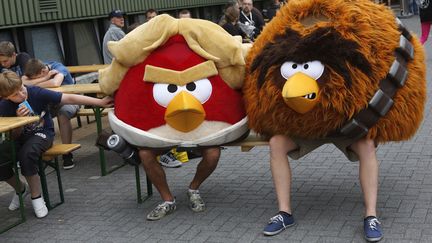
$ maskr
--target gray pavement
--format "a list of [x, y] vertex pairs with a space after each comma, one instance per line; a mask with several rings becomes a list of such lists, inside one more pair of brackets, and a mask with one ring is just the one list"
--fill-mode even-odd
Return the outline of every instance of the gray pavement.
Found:
[[[133, 167], [125, 166], [107, 176], [101, 177], [97, 151], [93, 145], [95, 138], [95, 124], [93, 123], [75, 131], [76, 141], [84, 146], [75, 154], [76, 166], [73, 170], [62, 171], [66, 202], [53, 210], [43, 219], [36, 219], [33, 214], [30, 200], [25, 201], [27, 221], [0, 235], [0, 242], [229, 242], [364, 242], [362, 232], [362, 216], [363, 208], [358, 177], [358, 164], [349, 162], [334, 146], [324, 146], [300, 160], [292, 161], [293, 177], [293, 211], [298, 224], [275, 237], [264, 237], [261, 232], [267, 221], [277, 210], [277, 204], [268, 163], [269, 155], [267, 147], [257, 147], [249, 152], [241, 152], [237, 146], [223, 150], [218, 168], [202, 186], [201, 191], [208, 208], [205, 212], [197, 214], [192, 212], [187, 205], [186, 189], [193, 175], [198, 160], [193, 160], [176, 169], [166, 169], [171, 190], [177, 196], [178, 208], [176, 212], [156, 222], [150, 222], [145, 219], [146, 214], [161, 200], [156, 190], [153, 197], [142, 204], [137, 204], [136, 199], [134, 172]], [[401, 143], [391, 143], [379, 146], [378, 155], [380, 162], [380, 180], [378, 210], [385, 234], [383, 242], [432, 242], [432, 148], [431, 101], [428, 99], [424, 121], [416, 136], [409, 141]], [[0, 212], [2, 223], [16, 216], [6, 210], [12, 195], [10, 188], [2, 182], [0, 186]], [[419, 34], [419, 20], [417, 16], [402, 20], [412, 32]], [[52, 195], [56, 195], [54, 173], [48, 176]], [[108, 158], [110, 166], [121, 161], [117, 155], [109, 153]], [[428, 94], [431, 95], [430, 69], [432, 64], [428, 57]], [[425, 46], [430, 57], [432, 39]], [[145, 187], [144, 178], [141, 186]]]

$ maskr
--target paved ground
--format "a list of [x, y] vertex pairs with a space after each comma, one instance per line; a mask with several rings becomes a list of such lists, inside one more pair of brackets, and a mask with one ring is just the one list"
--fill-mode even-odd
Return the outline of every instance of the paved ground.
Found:
[[[94, 123], [76, 131], [77, 142], [83, 144], [83, 148], [76, 154], [76, 169], [62, 172], [66, 203], [51, 211], [45, 219], [36, 219], [33, 215], [30, 201], [26, 200], [27, 221], [0, 236], [0, 242], [268, 242], [362, 242], [362, 201], [358, 179], [358, 165], [347, 161], [341, 153], [332, 146], [324, 146], [301, 160], [292, 162], [294, 179], [293, 188], [293, 207], [297, 225], [274, 237], [264, 237], [261, 232], [269, 217], [275, 213], [277, 208], [268, 162], [268, 147], [255, 148], [247, 153], [243, 153], [236, 147], [224, 150], [218, 168], [201, 188], [209, 210], [198, 215], [187, 208], [186, 188], [193, 175], [197, 159], [192, 161], [177, 169], [167, 169], [169, 184], [178, 201], [178, 211], [158, 222], [146, 222], [145, 215], [161, 200], [157, 194], [143, 204], [136, 204], [134, 174], [133, 167], [125, 166], [105, 177], [101, 177], [96, 149], [93, 145], [95, 137]], [[432, 146], [431, 103], [429, 99], [427, 106], [425, 121], [415, 137], [410, 141], [402, 143], [392, 143], [380, 146], [378, 152], [381, 173], [378, 205], [379, 215], [383, 224], [385, 235], [383, 242], [432, 242]], [[0, 213], [3, 223], [15, 216], [6, 209], [12, 195], [6, 184], [0, 183]], [[419, 34], [419, 21], [417, 16], [403, 21], [413, 31]], [[121, 161], [116, 155], [109, 155], [110, 166]], [[426, 46], [429, 57], [432, 49], [430, 40]], [[55, 179], [52, 173], [48, 178], [53, 188]], [[430, 71], [427, 91], [431, 94]], [[432, 68], [431, 58], [428, 58], [427, 67]]]

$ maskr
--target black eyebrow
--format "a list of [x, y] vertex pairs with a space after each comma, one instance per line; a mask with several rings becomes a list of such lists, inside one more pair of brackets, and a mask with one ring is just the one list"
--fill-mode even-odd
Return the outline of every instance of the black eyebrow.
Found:
[[265, 78], [271, 66], [281, 65], [287, 60], [300, 63], [314, 60], [318, 60], [330, 67], [343, 77], [349, 87], [351, 86], [352, 80], [347, 64], [348, 63], [357, 68], [367, 75], [371, 75], [371, 66], [367, 59], [359, 50], [360, 45], [353, 41], [345, 39], [332, 27], [319, 28], [312, 33], [302, 38], [299, 33], [291, 29], [287, 28], [284, 34], [276, 36], [273, 41], [266, 44], [261, 53], [258, 54], [253, 61], [251, 67], [252, 72], [259, 71], [257, 84], [260, 89], [265, 82]]

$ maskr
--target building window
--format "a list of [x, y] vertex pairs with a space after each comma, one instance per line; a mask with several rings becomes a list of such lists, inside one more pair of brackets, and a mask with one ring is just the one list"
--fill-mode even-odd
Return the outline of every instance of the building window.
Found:
[[75, 45], [77, 57], [78, 65], [83, 65], [98, 64], [102, 63], [102, 58], [100, 52], [100, 47], [97, 38], [95, 25], [90, 20], [85, 22], [77, 22], [73, 23], [73, 33], [75, 41]]
[[12, 34], [10, 30], [4, 30], [0, 31], [0, 42], [3, 41], [8, 41], [13, 42]]
[[62, 53], [60, 42], [54, 25], [46, 25], [44, 26], [38, 26], [24, 29], [25, 33], [26, 46], [28, 51], [30, 55], [43, 61], [57, 61], [62, 63], [64, 62], [63, 51]]

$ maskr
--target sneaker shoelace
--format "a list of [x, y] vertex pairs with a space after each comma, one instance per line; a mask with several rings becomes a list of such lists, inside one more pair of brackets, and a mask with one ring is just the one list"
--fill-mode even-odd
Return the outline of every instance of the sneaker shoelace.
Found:
[[167, 154], [161, 155], [160, 157], [160, 161], [164, 162], [165, 163], [170, 163], [172, 160], [171, 153], [169, 153]]
[[171, 152], [170, 152], [166, 155], [173, 161], [177, 160], [173, 153]]
[[189, 192], [191, 193], [190, 198], [190, 200], [194, 202], [195, 203], [197, 203], [202, 204], [203, 202], [200, 195], [199, 191], [195, 191], [193, 192]]
[[284, 224], [283, 216], [280, 214], [277, 215], [271, 218], [269, 224], [274, 223], [276, 223], [281, 222], [284, 228], [285, 226], [285, 222]]
[[161, 211], [166, 210], [168, 209], [169, 205], [169, 204], [165, 202], [163, 203], [158, 205], [154, 210], [155, 213], [157, 213]]
[[379, 219], [374, 218], [368, 221], [369, 227], [371, 230], [376, 230], [374, 231], [378, 230], [377, 228], [377, 224], [379, 224], [381, 223], [377, 220]]

